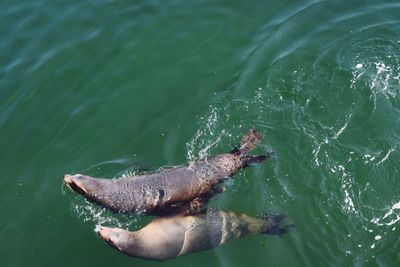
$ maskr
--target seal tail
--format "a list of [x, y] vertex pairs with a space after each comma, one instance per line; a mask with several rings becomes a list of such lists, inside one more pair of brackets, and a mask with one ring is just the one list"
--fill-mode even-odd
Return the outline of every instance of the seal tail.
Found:
[[264, 214], [263, 219], [267, 222], [267, 226], [265, 232], [264, 230], [264, 234], [277, 235], [282, 238], [283, 235], [287, 233], [290, 229], [294, 228], [294, 224], [287, 224], [287, 216], [283, 214], [277, 213], [269, 213], [265, 215]]
[[255, 149], [256, 145], [262, 140], [263, 136], [263, 134], [254, 128], [251, 128], [243, 137], [240, 144], [233, 150], [230, 152], [233, 154], [241, 156], [245, 155], [250, 151], [254, 149]]

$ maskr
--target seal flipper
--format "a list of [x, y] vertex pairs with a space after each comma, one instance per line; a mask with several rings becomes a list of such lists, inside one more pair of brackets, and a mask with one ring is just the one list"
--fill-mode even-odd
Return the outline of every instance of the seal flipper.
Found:
[[186, 215], [193, 215], [202, 213], [206, 211], [207, 209], [207, 205], [210, 199], [217, 194], [221, 193], [225, 191], [225, 188], [217, 184], [211, 190], [189, 202], [190, 206], [185, 212]]
[[217, 184], [209, 191], [201, 196], [197, 197], [190, 201], [181, 203], [176, 203], [165, 206], [156, 209], [151, 212], [157, 216], [166, 216], [183, 215], [188, 216], [186, 215], [191, 215], [200, 214], [201, 212], [206, 210], [206, 207], [210, 199], [217, 194], [224, 192], [226, 189], [219, 184]]
[[277, 235], [282, 238], [282, 236], [288, 232], [288, 231], [294, 227], [294, 224], [287, 224], [287, 216], [283, 214], [277, 213], [268, 213], [262, 217], [267, 222], [267, 226], [264, 232], [264, 234]]
[[232, 154], [240, 156], [246, 155], [249, 151], [253, 150], [256, 146], [262, 139], [263, 138], [263, 134], [254, 128], [251, 128], [243, 137], [240, 144], [235, 148], [231, 151]]
[[155, 209], [152, 213], [157, 216], [164, 217], [162, 216], [167, 216], [186, 215], [184, 216], [196, 214], [200, 212], [204, 209], [209, 199], [210, 198], [198, 197], [191, 201], [182, 203], [175, 204], [172, 204]]
[[253, 163], [259, 163], [263, 162], [271, 157], [271, 156], [275, 154], [273, 152], [269, 152], [263, 155], [251, 156], [246, 156], [242, 158], [243, 166], [244, 169], [246, 167]]
[[242, 159], [242, 163], [243, 161], [242, 167], [245, 168], [249, 166], [250, 164], [255, 163], [260, 163], [265, 161], [268, 157], [265, 155], [260, 155], [258, 156], [247, 156], [243, 158]]

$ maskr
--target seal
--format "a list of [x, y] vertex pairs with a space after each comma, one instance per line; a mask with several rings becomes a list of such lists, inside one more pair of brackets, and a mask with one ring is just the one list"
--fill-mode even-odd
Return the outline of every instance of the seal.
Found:
[[119, 228], [112, 228], [100, 226], [97, 230], [99, 236], [104, 240], [112, 247], [127, 255], [142, 258], [156, 260], [165, 260], [190, 253], [208, 249], [219, 246], [230, 240], [254, 234], [271, 234], [281, 236], [289, 230], [292, 225], [284, 224], [286, 216], [279, 214], [266, 215], [262, 218], [258, 218], [233, 212], [218, 211], [214, 212], [205, 212], [194, 215], [186, 216], [179, 215], [154, 219], [145, 226], [137, 231], [132, 232]]
[[271, 154], [255, 156], [247, 156], [248, 152], [256, 147], [256, 144], [262, 139], [263, 135], [253, 128], [243, 137], [239, 145], [229, 153], [220, 154], [185, 166], [168, 169], [164, 169], [157, 172], [117, 179], [96, 178], [80, 174], [72, 175], [66, 174], [64, 177], [64, 183], [69, 187], [89, 200], [98, 204], [115, 212], [124, 213], [149, 213], [156, 214], [161, 210], [167, 210], [171, 207], [184, 203], [190, 202], [199, 197], [209, 194], [223, 180], [231, 177], [241, 169], [255, 162], [261, 162], [267, 159]]

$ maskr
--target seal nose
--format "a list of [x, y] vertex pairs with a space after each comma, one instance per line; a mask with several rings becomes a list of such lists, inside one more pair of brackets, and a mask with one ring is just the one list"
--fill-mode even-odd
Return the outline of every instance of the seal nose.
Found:
[[64, 177], [64, 182], [67, 186], [68, 185], [72, 183], [72, 175], [68, 174], [65, 174]]
[[64, 178], [64, 182], [66, 186], [67, 186], [73, 190], [81, 194], [87, 194], [87, 192], [86, 190], [81, 183], [82, 183], [79, 178], [81, 176], [79, 175], [75, 175], [65, 174]]
[[113, 231], [113, 228], [98, 226], [96, 230], [99, 236], [105, 241], [112, 247], [116, 248], [118, 250], [122, 251], [122, 250], [118, 245], [114, 243], [113, 239], [119, 235]]
[[109, 240], [110, 234], [110, 230], [111, 228], [100, 226], [99, 226], [97, 230], [98, 235], [103, 239], [107, 241]]

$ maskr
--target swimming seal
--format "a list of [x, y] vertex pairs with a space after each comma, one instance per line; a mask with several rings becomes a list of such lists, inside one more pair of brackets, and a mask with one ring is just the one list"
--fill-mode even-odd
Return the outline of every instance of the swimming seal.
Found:
[[263, 137], [261, 133], [254, 129], [250, 129], [248, 133], [243, 137], [239, 146], [229, 153], [222, 154], [184, 166], [170, 169], [166, 169], [153, 173], [128, 177], [114, 180], [112, 179], [96, 178], [80, 174], [72, 175], [66, 174], [64, 177], [64, 183], [73, 190], [81, 194], [89, 200], [99, 204], [115, 212], [128, 213], [150, 213], [157, 214], [157, 211], [164, 209], [165, 210], [178, 204], [192, 201], [199, 197], [208, 194], [223, 180], [234, 175], [236, 172], [254, 162], [261, 162], [268, 158], [270, 154], [255, 156], [247, 156], [248, 152], [256, 147], [256, 145]]
[[233, 212], [218, 211], [216, 212], [202, 213], [189, 216], [184, 216], [180, 215], [155, 219], [138, 231], [132, 232], [119, 228], [112, 228], [100, 226], [97, 231], [100, 237], [104, 240], [112, 247], [127, 255], [142, 258], [156, 260], [167, 260], [182, 255], [222, 245], [229, 240], [242, 237], [253, 234], [273, 234], [281, 236], [288, 231], [291, 226], [284, 223], [286, 217], [280, 214], [268, 215], [263, 218], [257, 218], [246, 215]]

